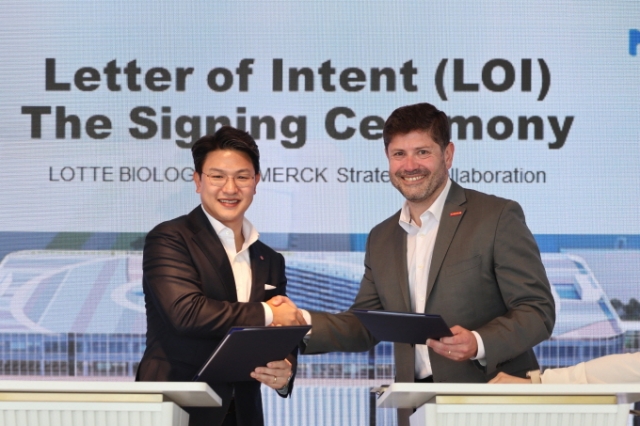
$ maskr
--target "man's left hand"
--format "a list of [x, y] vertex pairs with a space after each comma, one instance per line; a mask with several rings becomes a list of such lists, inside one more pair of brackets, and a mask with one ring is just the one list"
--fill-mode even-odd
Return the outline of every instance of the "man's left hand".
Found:
[[275, 361], [268, 363], [266, 367], [258, 367], [251, 373], [251, 377], [268, 386], [276, 390], [281, 389], [286, 385], [287, 385], [292, 374], [292, 365], [287, 359], [279, 361]]
[[450, 329], [453, 335], [449, 337], [444, 337], [438, 340], [431, 339], [427, 339], [426, 344], [438, 354], [455, 361], [463, 361], [476, 357], [478, 348], [476, 337], [472, 332], [462, 327], [456, 325]]

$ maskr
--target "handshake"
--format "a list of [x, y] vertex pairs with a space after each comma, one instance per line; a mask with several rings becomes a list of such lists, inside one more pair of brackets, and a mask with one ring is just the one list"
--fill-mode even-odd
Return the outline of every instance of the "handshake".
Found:
[[288, 297], [279, 295], [272, 298], [266, 302], [270, 307], [273, 313], [273, 319], [272, 326], [280, 326], [303, 325], [307, 324], [301, 311]]

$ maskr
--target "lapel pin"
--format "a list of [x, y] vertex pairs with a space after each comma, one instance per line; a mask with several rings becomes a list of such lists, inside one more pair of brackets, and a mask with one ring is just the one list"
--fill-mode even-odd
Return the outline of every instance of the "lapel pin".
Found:
[[264, 260], [264, 258], [261, 254], [260, 256], [260, 260]]
[[462, 215], [462, 211], [454, 211], [456, 212], [452, 212], [448, 215], [451, 217], [458, 216]]

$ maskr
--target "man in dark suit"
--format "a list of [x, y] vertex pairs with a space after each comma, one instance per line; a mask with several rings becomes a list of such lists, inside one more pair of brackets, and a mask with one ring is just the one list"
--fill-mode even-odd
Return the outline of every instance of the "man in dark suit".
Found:
[[[550, 337], [555, 320], [554, 302], [536, 242], [526, 225], [522, 208], [515, 202], [463, 188], [449, 179], [448, 173], [453, 161], [454, 147], [450, 140], [450, 127], [446, 114], [427, 103], [398, 108], [385, 123], [383, 134], [391, 181], [407, 200], [401, 210], [372, 229], [366, 247], [364, 275], [352, 309], [363, 309], [440, 314], [449, 325], [454, 336], [427, 341], [425, 345], [394, 344], [396, 382], [486, 382], [501, 371], [520, 376], [539, 366], [531, 347]], [[313, 328], [307, 338], [304, 354], [332, 351], [366, 351], [378, 343], [354, 315], [348, 312], [335, 315], [317, 312], [304, 313]], [[410, 410], [398, 410], [399, 426], [409, 425]]]
[[[211, 136], [205, 136], [194, 143], [192, 150], [195, 168], [194, 179], [202, 204], [187, 215], [159, 224], [146, 237], [143, 258], [143, 286], [147, 316], [147, 346], [139, 366], [136, 379], [142, 381], [190, 381], [231, 327], [299, 324], [302, 320], [294, 306], [286, 302], [277, 306], [272, 302], [285, 295], [286, 283], [284, 257], [259, 241], [257, 232], [244, 216], [252, 201], [260, 176], [258, 147], [252, 137], [245, 132], [226, 126]], [[190, 425], [261, 426], [263, 422], [260, 382], [276, 390], [284, 398], [291, 393], [296, 362], [294, 352], [285, 360], [275, 361], [254, 371], [251, 376], [257, 381], [236, 383], [209, 383], [224, 403], [221, 408], [189, 408]]]

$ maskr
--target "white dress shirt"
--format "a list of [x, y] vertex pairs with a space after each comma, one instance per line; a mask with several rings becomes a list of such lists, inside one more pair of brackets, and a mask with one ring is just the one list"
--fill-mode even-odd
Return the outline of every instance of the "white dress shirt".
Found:
[[[411, 218], [408, 204], [406, 200], [400, 213], [399, 224], [407, 233], [407, 268], [412, 312], [425, 313], [428, 277], [435, 243], [445, 202], [451, 186], [451, 180], [447, 179], [446, 187], [428, 209], [420, 216], [421, 226], [417, 225]], [[424, 344], [415, 346], [415, 378], [420, 379], [433, 375], [429, 358], [428, 347]], [[478, 343], [478, 353], [474, 359], [482, 359], [485, 355], [482, 340], [478, 333], [473, 331]]]
[[[249, 248], [252, 244], [258, 240], [259, 234], [250, 222], [245, 217], [243, 220], [242, 233], [244, 237], [244, 242], [240, 251], [236, 251], [235, 239], [233, 231], [212, 216], [203, 208], [202, 208], [219, 238], [225, 250], [232, 268], [235, 283], [237, 298], [238, 302], [248, 302], [250, 298], [252, 283], [252, 277]], [[262, 302], [265, 313], [265, 325], [270, 325], [273, 321], [273, 313], [268, 304]]]

